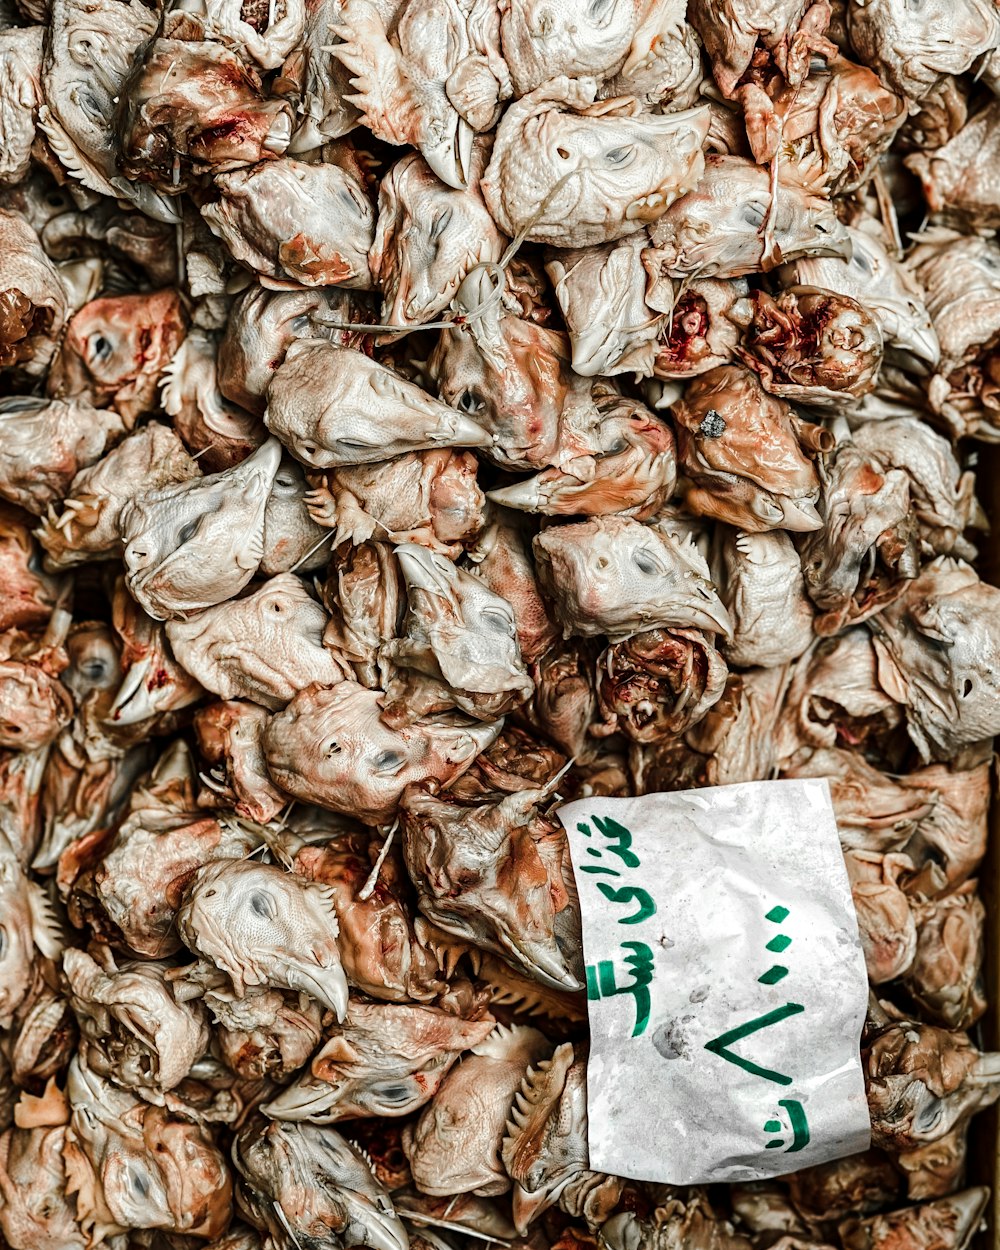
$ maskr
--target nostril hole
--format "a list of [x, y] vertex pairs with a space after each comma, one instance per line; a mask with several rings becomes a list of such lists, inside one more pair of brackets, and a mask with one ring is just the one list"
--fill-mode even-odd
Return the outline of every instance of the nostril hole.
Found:
[[609, 561], [607, 557], [602, 556], [597, 559], [596, 563], [598, 568], [601, 569], [608, 567]]
[[569, 151], [559, 146], [556, 150], [558, 156], [563, 160], [568, 160], [570, 155]]

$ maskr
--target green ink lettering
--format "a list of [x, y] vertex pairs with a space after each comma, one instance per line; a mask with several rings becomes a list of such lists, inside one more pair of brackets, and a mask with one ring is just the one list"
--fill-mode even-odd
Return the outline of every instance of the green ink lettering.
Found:
[[656, 905], [650, 895], [642, 887], [630, 886], [624, 886], [617, 890], [606, 883], [596, 883], [599, 891], [611, 902], [618, 904], [627, 904], [634, 900], [638, 905], [638, 910], [630, 916], [619, 918], [617, 923], [630, 925], [640, 923], [656, 913]]
[[632, 952], [624, 957], [623, 961], [630, 971], [632, 979], [630, 984], [618, 986], [613, 962], [609, 960], [599, 961], [596, 967], [588, 964], [586, 971], [588, 1000], [592, 1001], [628, 993], [633, 996], [636, 1014], [636, 1019], [631, 1036], [638, 1037], [644, 1032], [650, 1016], [651, 1002], [648, 987], [653, 975], [653, 957], [651, 949], [642, 942], [622, 942], [622, 948]]
[[731, 1051], [729, 1047], [735, 1043], [761, 1030], [772, 1026], [791, 1016], [804, 1012], [805, 1006], [794, 1003], [788, 1003], [732, 1029], [705, 1044], [704, 1048], [746, 1071], [778, 1084], [787, 1085], [792, 1083], [791, 1077], [776, 1071], [765, 1068]]
[[794, 1137], [793, 1143], [788, 1149], [788, 1153], [796, 1152], [801, 1150], [810, 1142], [810, 1133], [807, 1118], [803, 1106], [798, 1100], [779, 1100], [778, 1105], [785, 1108], [788, 1113]]
[[635, 868], [640, 866], [640, 858], [630, 849], [632, 842], [632, 836], [629, 830], [610, 817], [602, 818], [594, 815], [593, 821], [600, 832], [614, 844], [607, 847], [610, 852], [619, 856], [627, 866]]

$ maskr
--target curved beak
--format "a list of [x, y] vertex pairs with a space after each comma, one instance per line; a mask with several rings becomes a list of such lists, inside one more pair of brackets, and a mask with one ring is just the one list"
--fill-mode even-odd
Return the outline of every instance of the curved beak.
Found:
[[271, 1119], [295, 1122], [306, 1121], [325, 1124], [334, 1123], [339, 1117], [333, 1110], [340, 1096], [340, 1087], [325, 1081], [305, 1078], [280, 1091], [277, 1097], [260, 1106], [261, 1111]]
[[778, 527], [793, 532], [808, 532], [823, 529], [824, 523], [817, 510], [815, 504], [807, 500], [796, 501], [782, 497], [778, 502], [782, 512], [782, 524]]
[[529, 1193], [519, 1184], [515, 1184], [512, 1193], [512, 1214], [518, 1234], [522, 1237], [527, 1237], [529, 1225], [557, 1201], [560, 1190], [552, 1190], [545, 1188]]
[[440, 137], [432, 140], [425, 137], [419, 145], [421, 153], [434, 174], [443, 182], [454, 189], [463, 190], [468, 187], [471, 168], [474, 132], [471, 126], [455, 111], [451, 109], [451, 118], [439, 129]]

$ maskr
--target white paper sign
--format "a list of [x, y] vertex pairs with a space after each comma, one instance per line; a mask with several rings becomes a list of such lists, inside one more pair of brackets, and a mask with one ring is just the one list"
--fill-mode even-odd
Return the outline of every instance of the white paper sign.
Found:
[[568, 833], [581, 904], [591, 1038], [588, 1077], [590, 1168], [636, 1179], [678, 1184], [748, 1181], [775, 1176], [867, 1149], [871, 1133], [859, 1049], [869, 986], [827, 781], [808, 779], [758, 782], [621, 799], [595, 798], [571, 802], [557, 812]]

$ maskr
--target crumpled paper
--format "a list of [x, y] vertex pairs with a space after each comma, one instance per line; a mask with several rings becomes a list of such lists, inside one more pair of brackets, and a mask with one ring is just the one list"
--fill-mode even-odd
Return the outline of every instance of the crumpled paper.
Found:
[[591, 1039], [588, 1074], [590, 1168], [631, 1178], [679, 1185], [766, 1179], [867, 1149], [871, 1136], [859, 1048], [869, 989], [857, 923], [826, 780], [805, 779], [758, 782], [621, 799], [595, 798], [571, 802], [557, 812], [568, 833], [582, 912]]

